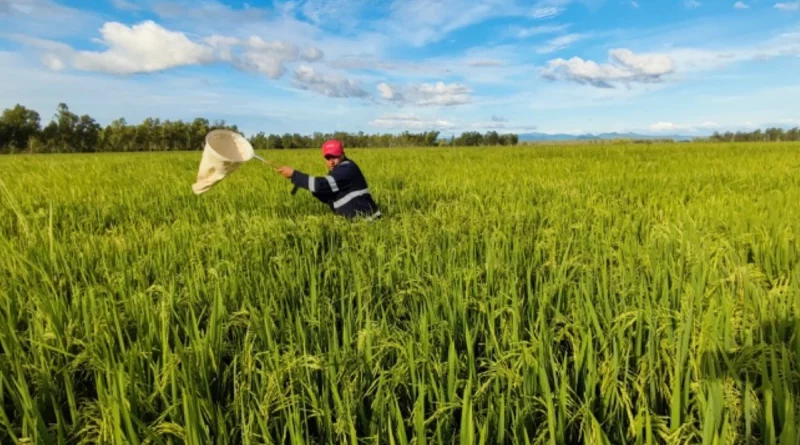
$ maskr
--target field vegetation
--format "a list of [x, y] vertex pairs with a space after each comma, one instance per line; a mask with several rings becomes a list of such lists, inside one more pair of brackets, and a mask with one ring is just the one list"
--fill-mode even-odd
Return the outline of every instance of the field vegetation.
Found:
[[[0, 443], [123, 444], [570, 444], [800, 444], [800, 144], [734, 143], [350, 150], [364, 171], [386, 218], [376, 222], [348, 222], [335, 216], [305, 192], [290, 196], [290, 183], [254, 160], [200, 197], [191, 193], [199, 152], [0, 156], [0, 439]], [[318, 150], [260, 151], [265, 158], [315, 174], [324, 172]]]

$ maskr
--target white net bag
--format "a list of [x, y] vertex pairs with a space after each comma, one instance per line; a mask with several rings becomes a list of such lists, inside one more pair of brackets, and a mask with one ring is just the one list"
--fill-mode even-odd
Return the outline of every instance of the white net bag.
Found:
[[230, 130], [218, 129], [208, 133], [205, 140], [205, 145], [196, 180], [192, 187], [195, 194], [204, 193], [217, 183], [237, 170], [241, 164], [255, 158], [264, 161], [260, 157], [256, 156], [252, 146], [246, 138], [239, 134]]

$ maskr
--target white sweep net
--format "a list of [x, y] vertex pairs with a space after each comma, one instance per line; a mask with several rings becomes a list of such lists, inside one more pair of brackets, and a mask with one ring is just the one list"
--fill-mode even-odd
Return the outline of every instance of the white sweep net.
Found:
[[254, 152], [250, 143], [241, 135], [232, 131], [219, 129], [209, 132], [206, 137], [206, 142], [196, 180], [192, 187], [195, 194], [201, 194], [208, 190], [214, 185], [238, 169], [241, 164], [248, 161], [254, 157]]

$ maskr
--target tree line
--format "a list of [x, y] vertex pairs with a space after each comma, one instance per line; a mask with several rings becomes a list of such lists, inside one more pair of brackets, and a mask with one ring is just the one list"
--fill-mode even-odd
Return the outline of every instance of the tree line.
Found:
[[[176, 151], [200, 150], [204, 148], [206, 134], [211, 130], [221, 128], [239, 132], [237, 125], [229, 125], [223, 120], [211, 122], [203, 118], [197, 118], [190, 122], [163, 120], [149, 117], [137, 125], [128, 124], [124, 118], [117, 119], [105, 126], [98, 124], [96, 120], [87, 114], [79, 115], [71, 111], [66, 104], [60, 103], [50, 122], [43, 126], [38, 112], [18, 104], [13, 108], [5, 109], [0, 117], [0, 153], [80, 153], [103, 152]], [[519, 141], [517, 134], [499, 134], [493, 130], [485, 133], [465, 132], [458, 136], [452, 135], [449, 139], [441, 138], [438, 131], [411, 133], [407, 131], [399, 134], [374, 134], [338, 132], [301, 135], [297, 133], [273, 134], [259, 133], [248, 138], [255, 149], [291, 149], [320, 147], [326, 139], [335, 138], [342, 140], [346, 147], [397, 147], [419, 146], [423, 147], [448, 145], [469, 146], [492, 145], [517, 145]]]
[[715, 132], [707, 139], [714, 142], [767, 142], [790, 141], [800, 141], [800, 128], [797, 127], [786, 130], [782, 128], [771, 127], [764, 130], [759, 129], [751, 132], [725, 132], [723, 133]]

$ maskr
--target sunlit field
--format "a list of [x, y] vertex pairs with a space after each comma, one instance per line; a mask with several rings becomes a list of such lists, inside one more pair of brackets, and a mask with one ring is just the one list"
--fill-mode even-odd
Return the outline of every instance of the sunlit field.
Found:
[[[336, 216], [304, 190], [291, 196], [291, 183], [258, 161], [251, 161], [202, 196], [192, 194], [200, 152], [4, 156], [0, 166], [0, 443], [227, 444], [684, 444], [800, 444], [800, 143], [657, 144], [352, 150], [349, 154], [362, 168], [385, 217], [378, 221], [348, 221]], [[319, 149], [260, 152], [267, 159], [315, 174], [325, 173]]]

